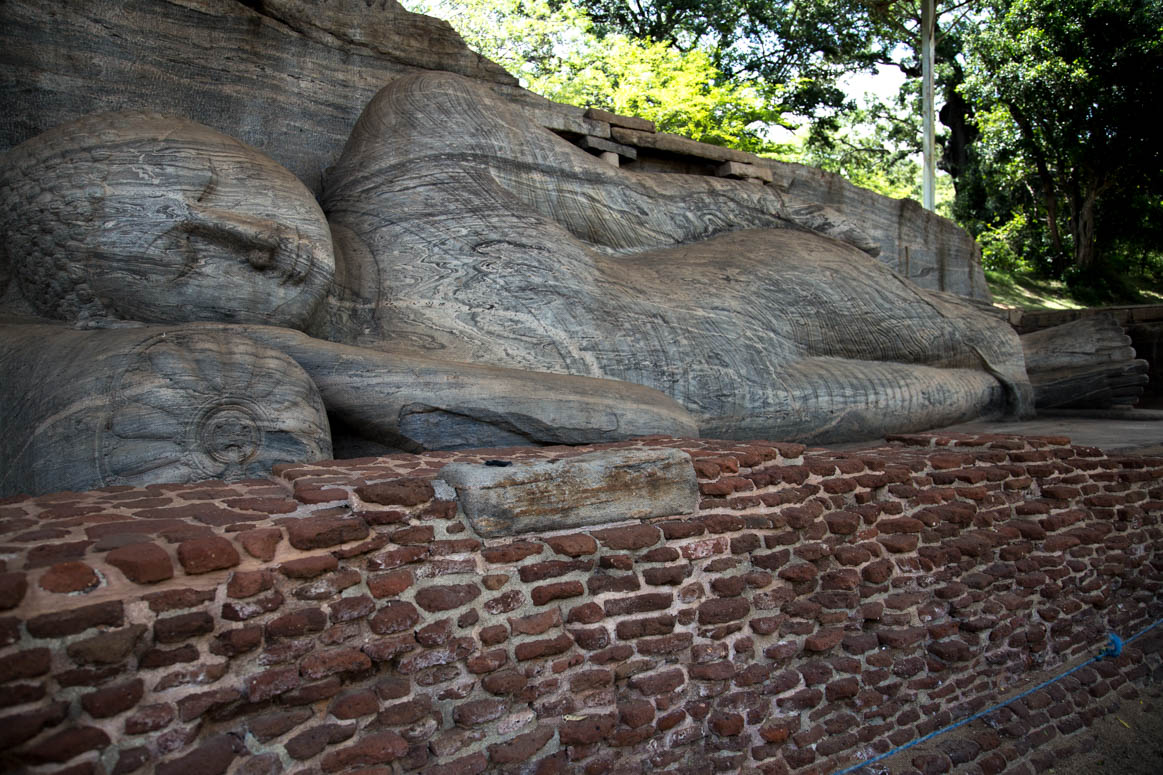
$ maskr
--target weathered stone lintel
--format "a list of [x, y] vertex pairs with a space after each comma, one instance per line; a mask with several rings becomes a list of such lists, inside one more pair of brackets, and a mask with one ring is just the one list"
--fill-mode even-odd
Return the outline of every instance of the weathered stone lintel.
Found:
[[583, 149], [589, 151], [612, 152], [625, 159], [634, 160], [637, 158], [637, 150], [629, 146], [613, 142], [609, 140], [591, 136], [583, 136], [577, 141], [577, 145]]
[[504, 466], [484, 464], [453, 463], [444, 467], [436, 477], [455, 489], [463, 512], [478, 535], [488, 538], [540, 531], [560, 530], [623, 521], [694, 513], [698, 507], [699, 493], [690, 455], [672, 448], [597, 452], [553, 462], [513, 463]]
[[770, 183], [774, 180], [771, 168], [755, 164], [732, 161], [727, 161], [720, 165], [716, 172], [717, 177], [722, 177], [749, 180], [755, 180]]
[[734, 149], [702, 143], [677, 135], [666, 133], [647, 132], [615, 126], [611, 126], [611, 136], [614, 141], [634, 147], [722, 162], [734, 161], [749, 164], [759, 164], [758, 156]]
[[657, 131], [654, 122], [639, 117], [619, 115], [611, 112], [596, 108], [588, 108], [585, 112], [585, 117], [592, 120], [601, 121], [614, 126], [651, 133]]

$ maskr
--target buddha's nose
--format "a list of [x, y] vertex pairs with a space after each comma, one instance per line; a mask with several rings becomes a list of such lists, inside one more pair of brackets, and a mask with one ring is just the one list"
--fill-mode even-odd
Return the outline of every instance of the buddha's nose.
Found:
[[190, 205], [190, 218], [186, 225], [187, 230], [202, 237], [212, 239], [234, 250], [256, 270], [282, 269], [290, 278], [297, 280], [302, 278], [307, 268], [301, 265], [300, 255], [303, 251], [302, 239], [297, 229], [264, 217], [196, 205]]

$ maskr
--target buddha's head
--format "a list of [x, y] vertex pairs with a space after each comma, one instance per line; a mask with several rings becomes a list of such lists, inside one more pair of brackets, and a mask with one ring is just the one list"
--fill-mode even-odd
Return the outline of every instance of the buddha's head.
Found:
[[328, 224], [314, 198], [293, 174], [253, 148], [194, 121], [151, 113], [123, 112], [88, 116], [35, 137], [0, 156], [0, 249], [25, 299], [39, 315], [68, 320], [109, 318], [153, 322], [222, 321], [302, 327], [324, 297], [335, 270]]

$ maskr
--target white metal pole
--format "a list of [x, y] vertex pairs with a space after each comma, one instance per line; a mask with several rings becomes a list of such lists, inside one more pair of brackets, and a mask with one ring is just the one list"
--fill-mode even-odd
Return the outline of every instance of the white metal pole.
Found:
[[934, 123], [934, 85], [933, 74], [934, 66], [935, 0], [922, 0], [922, 84], [923, 122], [923, 160], [922, 203], [924, 208], [930, 211], [935, 210], [935, 146]]

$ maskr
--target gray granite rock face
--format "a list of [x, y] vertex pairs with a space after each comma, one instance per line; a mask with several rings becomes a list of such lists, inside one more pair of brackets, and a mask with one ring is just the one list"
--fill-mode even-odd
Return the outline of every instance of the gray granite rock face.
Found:
[[312, 194], [288, 171], [254, 149], [194, 121], [150, 113], [122, 112], [91, 115], [49, 130], [0, 156], [0, 262], [9, 270], [11, 288], [0, 287], [0, 307], [17, 308], [21, 300], [38, 316], [72, 321], [125, 320], [156, 323], [202, 321], [262, 323], [306, 327], [330, 287], [335, 270], [328, 225]]
[[444, 69], [500, 85], [516, 83], [504, 70], [468, 49], [446, 22], [403, 10], [394, 0], [267, 0], [245, 3], [234, 0], [13, 0], [0, 4], [0, 138], [0, 151], [87, 113], [132, 109], [153, 111], [195, 119], [263, 151], [317, 191], [322, 170], [335, 159], [363, 105], [392, 77], [418, 69]]
[[76, 330], [66, 325], [0, 323], [0, 459], [0, 496], [151, 482], [235, 479], [266, 475], [276, 462], [325, 459], [332, 455], [327, 416], [318, 391], [309, 376], [288, 355], [260, 345], [227, 326], [135, 326], [102, 330]]
[[381, 92], [363, 114], [327, 183], [324, 203], [341, 263], [358, 283], [341, 274], [328, 337], [371, 347], [378, 341], [427, 357], [626, 381], [660, 390], [691, 411], [704, 435], [827, 441], [929, 427], [991, 413], [1029, 414], [1033, 405], [1018, 337], [1003, 321], [954, 296], [921, 290], [870, 257], [877, 247], [851, 220], [822, 208], [789, 206], [776, 190], [750, 182], [690, 175], [629, 172], [613, 168], [548, 132], [531, 130], [520, 114], [466, 78], [428, 72], [398, 79]]
[[603, 451], [555, 461], [530, 463], [498, 461], [496, 465], [459, 463], [447, 464], [436, 477], [454, 490], [460, 506], [477, 534], [487, 538], [585, 527], [594, 525], [694, 513], [698, 505], [698, 486], [689, 454], [672, 448], [616, 451]]
[[1130, 339], [1111, 313], [1102, 313], [1053, 327], [1025, 334], [1021, 337], [1028, 371], [1039, 408], [1107, 408], [1112, 406], [1127, 407], [1134, 405], [1142, 394], [1148, 381], [1148, 362], [1137, 357]]
[[[698, 429], [686, 410], [658, 391], [622, 382], [524, 371], [391, 352], [391, 342], [378, 340], [381, 350], [346, 346], [266, 324], [312, 329], [333, 314], [328, 305], [335, 267], [328, 224], [314, 198], [288, 171], [252, 148], [188, 119], [126, 111], [89, 116], [47, 132], [0, 155], [0, 313], [9, 316], [0, 353], [0, 392], [4, 433], [2, 494], [193, 478], [238, 478], [260, 473], [275, 463], [328, 457], [337, 438], [340, 454], [539, 443], [592, 443], [652, 434], [693, 435]], [[34, 324], [43, 319], [63, 320], [83, 330]], [[333, 437], [324, 404], [339, 428]], [[170, 324], [160, 330], [142, 324]]]
[[980, 262], [980, 250], [970, 235], [950, 220], [924, 210], [918, 202], [910, 199], [893, 199], [856, 186], [837, 175], [803, 165], [774, 161], [766, 161], [773, 173], [773, 185], [792, 200], [818, 203], [852, 218], [880, 247], [879, 259], [887, 266], [922, 288], [947, 292], [988, 303], [992, 301]]
[[[923, 285], [979, 297], [972, 252], [943, 221], [925, 215], [920, 233], [902, 205], [837, 186], [803, 186], [789, 168], [653, 132], [649, 122], [550, 103], [520, 89], [500, 69], [469, 51], [445, 23], [403, 12], [393, 0], [11, 0], [0, 5], [0, 166], [0, 314], [35, 317], [5, 324], [0, 363], [5, 409], [4, 492], [250, 474], [274, 462], [402, 449], [611, 441], [652, 433], [834, 440], [920, 429], [994, 413], [1026, 414], [1032, 403], [1020, 345], [1006, 326], [955, 295], [925, 291], [887, 268], [896, 267]], [[668, 154], [700, 174], [666, 173]], [[324, 199], [327, 221], [313, 196], [330, 166]], [[50, 317], [78, 329], [43, 324]]]
[[[712, 163], [751, 168], [746, 176], [768, 180], [792, 202], [825, 206], [857, 223], [879, 247], [879, 260], [921, 287], [988, 301], [989, 295], [974, 241], [951, 221], [928, 213], [911, 200], [896, 200], [856, 187], [834, 174], [796, 164], [769, 161], [671, 136], [655, 135], [649, 121], [551, 103], [516, 86], [514, 79], [494, 64], [470, 51], [445, 22], [405, 11], [392, 0], [28, 0], [0, 2], [0, 105], [0, 151], [85, 113], [130, 109], [151, 110], [195, 119], [259, 149], [290, 170], [318, 195], [324, 170], [334, 163], [360, 111], [382, 86], [399, 75], [424, 69], [448, 71], [475, 78], [521, 110], [529, 122], [567, 134], [610, 141], [612, 118], [620, 134], [632, 133], [643, 146], [713, 156]], [[661, 156], [637, 161], [642, 170], [682, 168], [685, 161], [663, 149]], [[614, 143], [636, 156], [635, 147]]]

